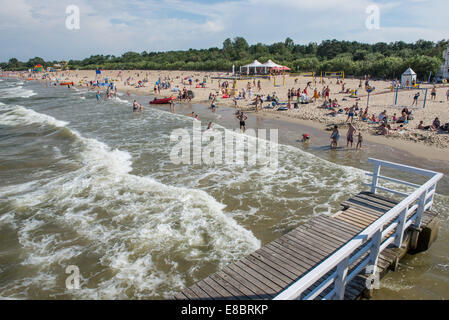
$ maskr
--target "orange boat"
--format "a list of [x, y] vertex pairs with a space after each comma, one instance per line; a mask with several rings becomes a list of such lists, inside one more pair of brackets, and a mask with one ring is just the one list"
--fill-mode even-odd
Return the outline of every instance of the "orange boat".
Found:
[[64, 82], [60, 83], [60, 86], [63, 86], [72, 85], [73, 87], [74, 83], [72, 82]]

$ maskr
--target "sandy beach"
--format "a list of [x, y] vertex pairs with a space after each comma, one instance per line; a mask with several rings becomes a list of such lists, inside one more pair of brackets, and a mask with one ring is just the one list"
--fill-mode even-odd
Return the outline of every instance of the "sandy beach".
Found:
[[[425, 109], [421, 99], [419, 107], [411, 107], [416, 90], [403, 91], [399, 95], [398, 106], [392, 106], [396, 95], [391, 89], [391, 81], [369, 81], [376, 90], [370, 94], [368, 114], [377, 116], [385, 109], [390, 119], [394, 114], [400, 118], [402, 108], [407, 107], [413, 111], [413, 119], [400, 130], [391, 130], [388, 135], [379, 135], [378, 124], [359, 120], [356, 115], [353, 123], [355, 128], [362, 133], [364, 139], [378, 143], [388, 145], [428, 159], [441, 160], [449, 160], [449, 134], [428, 130], [416, 129], [421, 120], [426, 127], [430, 125], [437, 116], [443, 125], [449, 121], [449, 102], [445, 96], [449, 86], [440, 84], [436, 86], [436, 98], [432, 100], [430, 93], [433, 85], [420, 85], [428, 90]], [[218, 96], [215, 105], [231, 107], [246, 111], [250, 115], [255, 112], [255, 104], [246, 94], [246, 99], [235, 100], [231, 98], [223, 98], [224, 91], [219, 88], [222, 83], [228, 81], [229, 92], [232, 88], [234, 82], [229, 79], [217, 79], [218, 77], [231, 78], [231, 74], [215, 72], [159, 71], [138, 70], [112, 71], [105, 70], [98, 77], [93, 70], [86, 71], [76, 70], [50, 74], [53, 80], [73, 82], [75, 86], [87, 87], [87, 82], [98, 79], [101, 83], [106, 78], [114, 83], [119, 91], [133, 95], [148, 95], [159, 97], [177, 96], [173, 89], [181, 91], [185, 88], [192, 91], [195, 96], [190, 103], [211, 105], [210, 94]], [[264, 97], [275, 94], [284, 104], [288, 101], [288, 89], [304, 90], [311, 81], [307, 97], [312, 97], [315, 87], [319, 93], [328, 85], [330, 92], [330, 98], [337, 101], [341, 109], [349, 108], [357, 102], [362, 111], [366, 109], [368, 94], [363, 88], [359, 88], [360, 79], [343, 79], [345, 91], [358, 90], [357, 98], [341, 91], [343, 84], [337, 84], [337, 78], [323, 78], [322, 84], [318, 76], [314, 82], [312, 77], [289, 75], [279, 75], [274, 79], [238, 80], [236, 89], [240, 92], [250, 84], [252, 88], [252, 98], [259, 94]], [[265, 108], [270, 102], [263, 102], [263, 108], [256, 113], [268, 118], [275, 118], [306, 123], [311, 126], [324, 130], [328, 130], [335, 125], [339, 126], [341, 135], [345, 137], [347, 129], [347, 115], [344, 113], [333, 116], [329, 115], [330, 111], [321, 107], [325, 99], [321, 97], [315, 101], [311, 101], [307, 104], [299, 104], [297, 108], [293, 108], [293, 101], [289, 110], [283, 111]], [[170, 89], [162, 89], [156, 93], [154, 87], [157, 80], [170, 82]], [[198, 88], [198, 83], [206, 82], [205, 88]], [[392, 129], [399, 128], [399, 124], [391, 123]], [[259, 80], [262, 88], [256, 88]], [[339, 143], [344, 144], [346, 139], [341, 139]], [[190, 78], [193, 84], [188, 84]]]

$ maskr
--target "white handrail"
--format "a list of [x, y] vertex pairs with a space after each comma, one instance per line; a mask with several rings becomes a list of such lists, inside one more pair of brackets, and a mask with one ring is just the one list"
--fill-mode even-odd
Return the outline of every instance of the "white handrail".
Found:
[[[338, 266], [340, 272], [334, 272], [335, 275], [334, 284], [338, 286], [332, 290], [338, 298], [342, 298], [341, 289], [344, 293], [347, 277], [347, 268], [350, 266], [341, 263], [349, 260], [352, 254], [359, 248], [364, 245], [376, 235], [377, 240], [372, 242], [377, 244], [371, 250], [371, 254], [376, 255], [375, 260], [377, 260], [378, 254], [391, 243], [395, 242], [400, 245], [399, 241], [403, 236], [406, 229], [412, 222], [421, 221], [421, 216], [426, 207], [431, 207], [433, 200], [433, 193], [428, 204], [424, 202], [429, 189], [435, 190], [437, 182], [444, 176], [440, 173], [431, 171], [393, 163], [376, 159], [369, 159], [369, 162], [374, 162], [374, 168], [372, 190], [381, 189], [386, 191], [395, 192], [395, 191], [377, 186], [377, 180], [379, 176], [381, 166], [407, 171], [431, 177], [428, 181], [423, 184], [394, 207], [375, 221], [338, 250], [290, 286], [275, 297], [274, 300], [289, 300], [298, 299], [308, 289], [322, 278], [326, 274]], [[397, 230], [392, 236], [382, 242], [382, 231], [387, 223], [394, 219], [393, 223], [397, 223], [396, 228], [403, 228]], [[411, 209], [417, 209], [417, 211], [412, 217], [408, 217]], [[316, 297], [315, 290], [308, 294], [308, 297]], [[415, 202], [420, 199], [420, 205], [416, 208]], [[364, 269], [360, 266], [355, 270], [358, 272]], [[324, 298], [331, 298], [334, 296], [329, 294]], [[351, 277], [356, 276], [352, 270]], [[330, 283], [329, 276], [325, 282]], [[323, 288], [323, 285], [318, 285], [317, 288]], [[401, 217], [398, 216], [402, 213]]]

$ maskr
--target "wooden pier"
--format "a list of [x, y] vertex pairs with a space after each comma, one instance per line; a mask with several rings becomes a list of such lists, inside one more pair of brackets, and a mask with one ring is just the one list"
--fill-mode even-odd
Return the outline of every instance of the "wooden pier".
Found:
[[[362, 192], [342, 203], [343, 209], [331, 216], [323, 215], [314, 218], [261, 248], [243, 259], [233, 263], [175, 295], [174, 299], [205, 300], [217, 300], [235, 299], [239, 300], [288, 299], [356, 299], [369, 296], [372, 290], [389, 269], [396, 270], [399, 260], [409, 251], [425, 250], [436, 237], [438, 218], [431, 210], [436, 184], [442, 175], [435, 172], [399, 165], [374, 159], [370, 159], [375, 165], [374, 173], [369, 175], [373, 177], [370, 192]], [[413, 172], [431, 177], [423, 186], [386, 177], [380, 175], [380, 166], [385, 166]], [[398, 191], [394, 191], [378, 185], [379, 178], [417, 188], [411, 195]], [[403, 195], [405, 199], [400, 201], [376, 194], [377, 189]]]

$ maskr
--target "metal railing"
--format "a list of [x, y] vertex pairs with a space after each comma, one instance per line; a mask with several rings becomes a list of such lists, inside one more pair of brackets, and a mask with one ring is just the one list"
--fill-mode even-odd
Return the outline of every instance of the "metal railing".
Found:
[[[397, 247], [401, 246], [405, 232], [411, 226], [416, 228], [420, 227], [423, 212], [431, 209], [438, 181], [444, 176], [440, 173], [371, 158], [368, 161], [374, 164], [373, 173], [366, 173], [372, 177], [372, 183], [367, 185], [371, 187], [371, 193], [375, 193], [379, 190], [403, 196], [403, 200], [384, 214], [326, 259], [274, 298], [274, 300], [290, 300], [299, 299], [310, 300], [319, 297], [323, 299], [344, 299], [346, 285], [355, 277], [365, 270], [364, 274], [376, 274], [379, 254], [390, 245]], [[400, 171], [404, 171], [425, 176], [429, 178], [424, 184], [420, 185], [380, 175], [381, 166]], [[417, 189], [410, 194], [380, 186], [377, 182], [381, 179], [415, 188]], [[326, 288], [328, 292], [324, 294]]]

